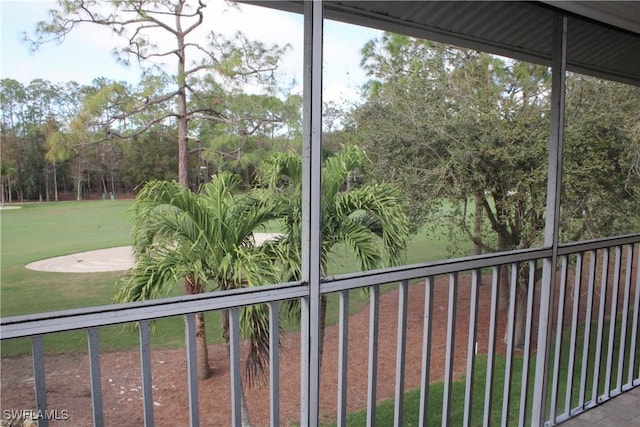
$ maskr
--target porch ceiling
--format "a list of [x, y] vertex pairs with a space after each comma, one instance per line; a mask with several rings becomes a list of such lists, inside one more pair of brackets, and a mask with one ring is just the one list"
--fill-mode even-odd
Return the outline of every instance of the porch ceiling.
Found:
[[[540, 1], [529, 2], [507, 1], [502, 2], [442, 1], [325, 1], [325, 14], [326, 18], [427, 39], [479, 50], [545, 65], [551, 65], [553, 15], [556, 10], [566, 11], [569, 16], [568, 27], [568, 50], [567, 67], [571, 71], [624, 82], [640, 86], [640, 2], [631, 1], [617, 2], [568, 1], [564, 2]], [[244, 2], [295, 12], [302, 12], [303, 1], [270, 1], [250, 0]]]

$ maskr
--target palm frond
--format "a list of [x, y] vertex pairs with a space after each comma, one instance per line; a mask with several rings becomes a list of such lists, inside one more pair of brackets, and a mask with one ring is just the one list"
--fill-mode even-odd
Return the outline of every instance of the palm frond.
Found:
[[270, 343], [269, 314], [268, 306], [264, 304], [243, 307], [240, 313], [241, 334], [248, 340], [249, 348], [244, 369], [245, 377], [249, 386], [260, 385], [265, 384], [269, 370]]
[[301, 181], [302, 173], [302, 164], [300, 155], [292, 151], [275, 153], [263, 161], [260, 168], [259, 173], [261, 181], [273, 190], [280, 188], [285, 188], [298, 185]]
[[157, 258], [146, 255], [138, 257], [136, 265], [129, 273], [121, 278], [117, 284], [119, 287], [114, 299], [117, 302], [127, 302], [140, 301], [157, 298], [166, 295], [179, 279], [178, 266], [179, 262], [176, 258], [170, 257], [159, 257]]
[[398, 190], [391, 186], [380, 184], [366, 185], [352, 191], [340, 194], [335, 201], [337, 216], [342, 217], [347, 217], [367, 228], [373, 233], [381, 237], [383, 247], [391, 265], [395, 265], [401, 262], [403, 258], [403, 252], [409, 240], [410, 231], [405, 202]]
[[337, 240], [344, 242], [347, 246], [354, 254], [359, 262], [361, 270], [365, 271], [375, 268], [380, 265], [381, 258], [380, 242], [378, 237], [363, 225], [356, 222], [344, 221], [336, 233]]

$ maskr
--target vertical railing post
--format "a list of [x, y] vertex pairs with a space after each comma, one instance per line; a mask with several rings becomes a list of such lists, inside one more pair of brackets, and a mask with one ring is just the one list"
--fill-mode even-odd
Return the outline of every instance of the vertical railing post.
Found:
[[465, 385], [464, 414], [463, 424], [465, 427], [471, 425], [472, 419], [472, 408], [475, 380], [474, 376], [475, 372], [477, 341], [477, 330], [479, 301], [478, 296], [478, 290], [481, 280], [481, 271], [477, 269], [472, 271], [471, 296], [470, 301], [468, 344], [467, 345], [467, 365]]
[[349, 290], [340, 292], [339, 307], [339, 341], [338, 380], [338, 392], [337, 415], [337, 426], [342, 427], [346, 426], [347, 409], [348, 373], [348, 348], [349, 326]]
[[452, 399], [453, 375], [454, 367], [456, 320], [458, 284], [458, 273], [450, 273], [449, 278], [449, 287], [447, 315], [447, 331], [445, 353], [445, 361], [444, 384], [442, 414], [442, 426], [447, 426], [451, 424], [450, 418], [451, 408], [453, 404]]
[[196, 314], [192, 313], [185, 316], [185, 330], [187, 373], [187, 381], [189, 401], [189, 409], [190, 427], [199, 427], [200, 423], [199, 418], [199, 395], [197, 369], [197, 361], [196, 322]]
[[238, 427], [243, 425], [242, 409], [244, 394], [242, 387], [241, 372], [240, 339], [240, 328], [239, 323], [240, 315], [240, 311], [239, 307], [233, 307], [228, 310], [229, 322], [229, 331], [230, 335], [229, 344], [230, 382], [231, 390], [231, 426]]
[[534, 390], [533, 396], [531, 425], [536, 427], [544, 424], [546, 409], [547, 385], [549, 361], [549, 351], [551, 347], [551, 326], [552, 320], [555, 283], [555, 274], [558, 256], [558, 242], [562, 167], [565, 93], [566, 83], [567, 25], [567, 16], [556, 14], [554, 19], [552, 68], [551, 115], [549, 150], [544, 247], [552, 247], [552, 257], [543, 259], [543, 273], [541, 285], [539, 319]]
[[148, 320], [139, 321], [139, 339], [140, 351], [141, 373], [141, 382], [143, 406], [144, 427], [152, 427], [154, 424], [153, 403], [152, 378], [150, 346], [150, 326]]
[[304, 2], [304, 65], [303, 88], [303, 133], [302, 156], [302, 207], [301, 278], [309, 287], [307, 323], [301, 326], [308, 331], [308, 340], [300, 345], [305, 346], [302, 351], [308, 353], [308, 367], [301, 374], [306, 377], [301, 380], [301, 384], [307, 383], [307, 389], [301, 388], [301, 405], [306, 404], [308, 408], [301, 407], [301, 425], [317, 425], [319, 418], [320, 346], [320, 314], [321, 296], [320, 291], [321, 191], [321, 153], [322, 131], [322, 61], [323, 39], [323, 1]]
[[423, 326], [422, 361], [421, 366], [421, 379], [419, 413], [419, 421], [418, 425], [424, 427], [428, 425], [429, 407], [429, 393], [431, 358], [431, 347], [433, 320], [433, 290], [435, 282], [435, 278], [431, 276], [425, 279], [425, 288]]
[[405, 364], [407, 337], [407, 311], [409, 282], [406, 280], [400, 283], [399, 288], [398, 318], [397, 331], [396, 369], [395, 397], [394, 418], [394, 425], [403, 426], [403, 409]]
[[507, 268], [504, 266], [494, 266], [492, 274], [491, 295], [490, 318], [487, 361], [487, 370], [485, 382], [485, 392], [483, 412], [483, 425], [487, 426], [493, 424], [491, 406], [493, 401], [494, 391], [494, 376], [496, 353], [496, 341], [498, 318], [498, 308], [499, 296], [498, 285], [501, 268]]
[[[36, 408], [38, 412], [45, 412], [47, 409], [46, 386], [46, 378], [44, 364], [43, 335], [37, 335], [32, 337], [33, 367], [36, 398]], [[38, 426], [48, 427], [48, 419], [45, 417], [38, 420]]]
[[279, 302], [273, 302], [269, 304], [269, 330], [270, 348], [269, 355], [270, 377], [270, 426], [278, 426], [281, 424], [280, 419], [280, 407], [279, 403], [280, 395], [280, 363], [279, 359], [280, 331], [280, 320], [279, 316], [280, 310], [280, 306]]
[[369, 325], [369, 341], [368, 364], [367, 395], [367, 410], [366, 427], [375, 427], [375, 419], [377, 400], [377, 386], [378, 364], [379, 328], [379, 311], [380, 287], [377, 285], [371, 287], [369, 291], [370, 296]]
[[102, 427], [104, 424], [103, 409], [103, 403], [101, 381], [100, 356], [98, 328], [90, 328], [88, 331], [88, 345], [90, 377], [92, 401], [93, 423], [94, 427]]

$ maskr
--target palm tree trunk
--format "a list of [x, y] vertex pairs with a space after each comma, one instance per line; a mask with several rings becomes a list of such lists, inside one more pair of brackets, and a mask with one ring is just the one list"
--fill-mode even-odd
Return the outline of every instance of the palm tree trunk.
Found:
[[197, 359], [197, 372], [198, 378], [202, 380], [210, 377], [211, 373], [208, 358], [208, 350], [207, 346], [204, 313], [196, 313], [196, 337]]
[[[197, 359], [197, 372], [198, 378], [202, 380], [210, 377], [211, 371], [208, 359], [208, 353], [204, 315], [203, 313], [196, 313], [196, 337]], [[185, 279], [185, 293], [189, 295], [202, 293], [202, 287], [192, 274]]]
[[246, 399], [244, 388], [242, 385], [242, 381], [241, 381], [240, 385], [241, 391], [240, 389], [241, 401], [241, 423], [243, 427], [252, 427], [252, 422], [251, 424], [250, 416]]

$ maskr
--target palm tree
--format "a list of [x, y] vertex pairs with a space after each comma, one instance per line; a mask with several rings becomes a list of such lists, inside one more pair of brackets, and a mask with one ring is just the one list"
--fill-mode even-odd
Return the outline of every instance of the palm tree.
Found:
[[[225, 290], [256, 286], [274, 282], [276, 278], [273, 265], [263, 249], [253, 244], [253, 233], [259, 230], [270, 218], [270, 212], [263, 209], [248, 196], [233, 194], [240, 181], [230, 173], [221, 173], [202, 186], [200, 194], [196, 194], [174, 181], [151, 181], [143, 187], [132, 206], [136, 265], [121, 281], [121, 286], [116, 296], [116, 301], [125, 302], [151, 299], [166, 295], [180, 280], [184, 280], [184, 288], [187, 295], [216, 290]], [[263, 306], [243, 307], [241, 318], [243, 335], [250, 341], [250, 352], [245, 364], [245, 373], [251, 384], [267, 371], [269, 350], [268, 327], [268, 310]], [[196, 329], [199, 379], [204, 379], [210, 375], [203, 314], [196, 314]], [[222, 314], [223, 335], [229, 344], [228, 312]]]
[[11, 184], [14, 180], [17, 172], [15, 168], [11, 164], [7, 163], [0, 163], [0, 181], [1, 203], [1, 207], [5, 207], [5, 181], [7, 186], [7, 192], [9, 195], [9, 200], [11, 197]]
[[[402, 261], [409, 236], [409, 223], [405, 210], [404, 198], [396, 188], [386, 184], [372, 183], [357, 184], [352, 182], [359, 176], [363, 177], [368, 160], [364, 152], [355, 146], [349, 146], [324, 161], [322, 171], [321, 222], [321, 275], [326, 276], [329, 261], [339, 243], [343, 243], [355, 256], [361, 270], [368, 270], [386, 265], [397, 265]], [[280, 238], [265, 243], [265, 249], [286, 266], [283, 270], [287, 276], [280, 281], [300, 280], [301, 273], [301, 175], [302, 167], [300, 154], [290, 152], [273, 154], [263, 162], [260, 173], [266, 187], [261, 197], [283, 224], [284, 232]], [[323, 294], [320, 309], [320, 361], [322, 357], [327, 301]]]

